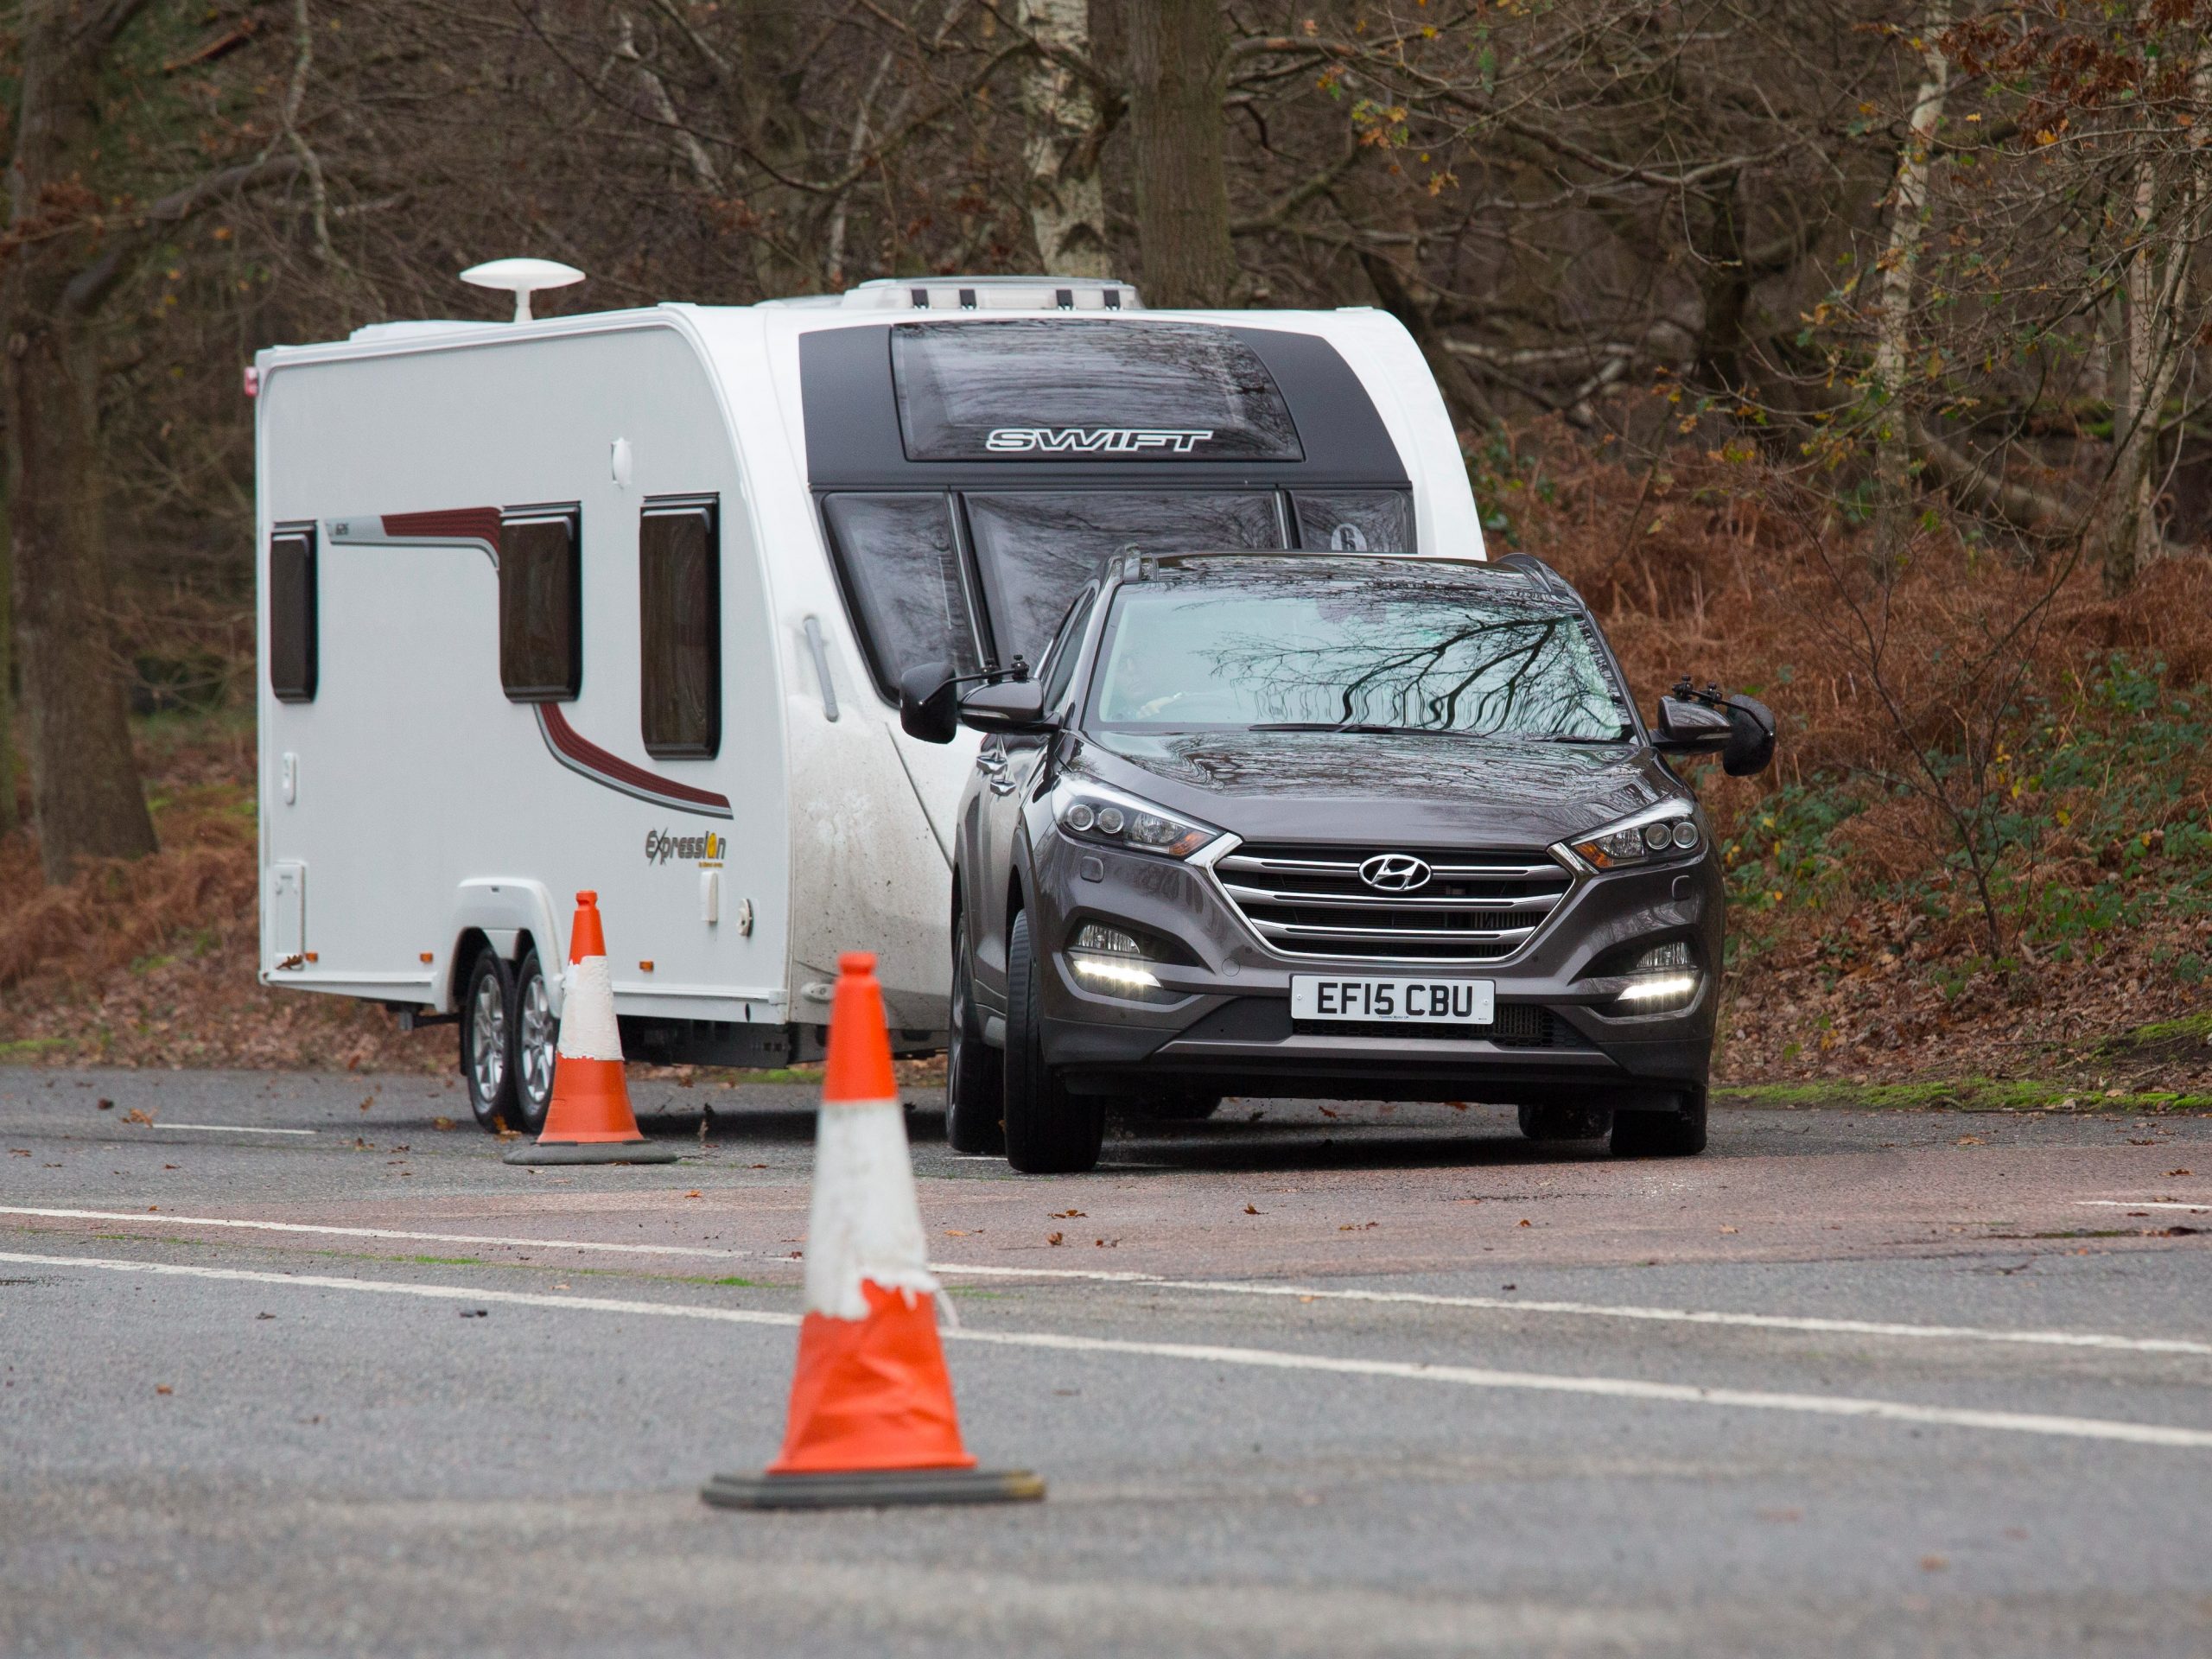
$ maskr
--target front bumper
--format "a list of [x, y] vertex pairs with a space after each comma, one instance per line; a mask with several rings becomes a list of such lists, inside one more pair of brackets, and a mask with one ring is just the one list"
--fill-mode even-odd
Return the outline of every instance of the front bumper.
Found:
[[[1509, 958], [1462, 963], [1289, 957], [1264, 946], [1205, 869], [1138, 854], [1080, 848], [1050, 835], [1038, 849], [1031, 925], [1044, 949], [1042, 1014], [1044, 1057], [1077, 1092], [1116, 1094], [1166, 1087], [1222, 1093], [1315, 1097], [1471, 1098], [1508, 1104], [1584, 1099], [1601, 1087], [1623, 1106], [1670, 1104], [1674, 1092], [1707, 1082], [1718, 993], [1711, 967], [1720, 959], [1722, 896], [1717, 865], [1709, 853], [1657, 867], [1579, 876], [1536, 933]], [[1290, 979], [1306, 974], [1491, 980], [1496, 988], [1497, 1021], [1486, 1031], [1441, 1033], [1419, 1025], [1344, 1025], [1292, 1020]], [[1149, 1001], [1114, 994], [1077, 978], [1064, 946], [1083, 921], [1121, 922], [1172, 942], [1182, 961], [1148, 961], [1160, 988]], [[1624, 1014], [1617, 1000], [1623, 978], [1592, 971], [1643, 946], [1687, 938], [1703, 971], [1692, 1004], [1664, 1014]]]

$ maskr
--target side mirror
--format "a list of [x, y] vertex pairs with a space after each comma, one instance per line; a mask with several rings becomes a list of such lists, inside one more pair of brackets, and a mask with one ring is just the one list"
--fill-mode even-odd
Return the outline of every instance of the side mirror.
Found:
[[978, 687], [958, 701], [959, 722], [981, 732], [995, 734], [1033, 734], [1050, 730], [1053, 724], [1044, 714], [1045, 689], [1041, 682], [1032, 680], [1009, 680]]
[[1690, 699], [1668, 696], [1660, 700], [1656, 746], [1664, 753], [1690, 754], [1720, 753], [1731, 741], [1734, 728], [1727, 712]]
[[958, 690], [952, 664], [938, 661], [918, 665], [902, 676], [899, 686], [899, 716], [902, 728], [911, 737], [939, 745], [950, 742], [957, 732]]
[[1771, 763], [1777, 742], [1775, 716], [1764, 702], [1746, 696], [1731, 696], [1726, 711], [1732, 728], [1731, 738], [1722, 751], [1722, 768], [1730, 776], [1752, 776], [1764, 771]]

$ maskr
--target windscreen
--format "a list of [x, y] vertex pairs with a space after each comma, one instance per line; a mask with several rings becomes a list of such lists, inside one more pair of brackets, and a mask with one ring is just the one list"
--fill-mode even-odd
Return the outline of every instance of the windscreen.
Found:
[[1220, 327], [1184, 322], [1009, 319], [896, 325], [891, 331], [892, 365], [902, 442], [908, 461], [1134, 461], [1171, 464], [1178, 460], [1301, 461], [1304, 453], [1282, 394], [1258, 355], [1232, 333]]
[[1579, 613], [1554, 603], [1497, 593], [1494, 583], [1459, 573], [1307, 574], [1269, 562], [1267, 583], [1173, 582], [1123, 587], [1118, 593], [1095, 690], [1093, 725], [1119, 729], [1331, 729], [1347, 727], [1605, 741], [1624, 736], [1628, 721]]
[[971, 493], [963, 498], [1000, 659], [1008, 664], [1017, 653], [1035, 664], [1071, 601], [1105, 559], [1128, 548], [1154, 553], [1283, 547], [1283, 529], [1274, 492], [1164, 492], [1154, 493], [1126, 491]]

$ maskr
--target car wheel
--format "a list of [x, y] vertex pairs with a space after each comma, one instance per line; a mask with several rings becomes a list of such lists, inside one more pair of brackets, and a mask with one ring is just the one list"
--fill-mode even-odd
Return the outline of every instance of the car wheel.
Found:
[[1615, 1157], [1680, 1157], [1694, 1155], [1705, 1150], [1707, 1138], [1707, 1095], [1703, 1085], [1681, 1091], [1676, 1109], [1670, 1111], [1618, 1110], [1614, 1115], [1610, 1149]]
[[1140, 1096], [1134, 1103], [1135, 1115], [1160, 1122], [1199, 1122], [1213, 1116], [1223, 1103], [1224, 1097], [1218, 1094], [1192, 1090], [1165, 1090]]
[[560, 1022], [551, 1011], [550, 989], [538, 953], [533, 949], [525, 956], [515, 976], [516, 991], [512, 1070], [515, 1077], [515, 1110], [519, 1127], [533, 1135], [543, 1130], [553, 1093]]
[[1519, 1128], [1523, 1135], [1534, 1141], [1571, 1141], [1604, 1138], [1615, 1128], [1616, 1116], [1610, 1107], [1600, 1105], [1522, 1105], [1518, 1109]]
[[512, 1126], [517, 1116], [512, 1043], [515, 987], [512, 972], [495, 950], [486, 949], [479, 953], [472, 963], [462, 999], [459, 1027], [461, 1068], [466, 1082], [472, 1111], [480, 1127], [493, 1134]]
[[948, 1037], [945, 1122], [947, 1143], [957, 1153], [995, 1155], [1003, 1152], [1003, 1057], [983, 1041], [973, 995], [971, 968], [966, 945], [964, 920], [956, 916], [952, 935], [953, 960]]
[[1071, 1096], [1057, 1073], [1043, 1061], [1040, 1010], [1041, 970], [1033, 950], [1027, 914], [1014, 918], [1007, 953], [1008, 1006], [1004, 1065], [1003, 1127], [1007, 1159], [1015, 1170], [1033, 1173], [1077, 1173], [1092, 1169], [1098, 1160], [1103, 1133], [1103, 1101], [1100, 1097]]

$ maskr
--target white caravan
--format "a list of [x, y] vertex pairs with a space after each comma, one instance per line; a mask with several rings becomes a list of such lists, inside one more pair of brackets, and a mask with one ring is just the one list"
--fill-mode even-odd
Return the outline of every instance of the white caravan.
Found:
[[941, 1046], [948, 1003], [951, 821], [977, 740], [938, 747], [907, 738], [895, 713], [899, 675], [934, 659], [971, 671], [1037, 654], [1090, 569], [1115, 550], [1333, 546], [1480, 556], [1478, 517], [1446, 410], [1410, 336], [1382, 311], [1160, 312], [1115, 282], [958, 277], [870, 283], [843, 295], [721, 308], [677, 304], [530, 321], [526, 281], [514, 323], [400, 322], [257, 357], [263, 982], [378, 1001], [411, 1023], [455, 1021], [478, 1116], [531, 1127], [543, 1117], [574, 893], [598, 891], [626, 1052], [633, 1058], [766, 1065], [819, 1054], [840, 951], [873, 950], [899, 1052]]

